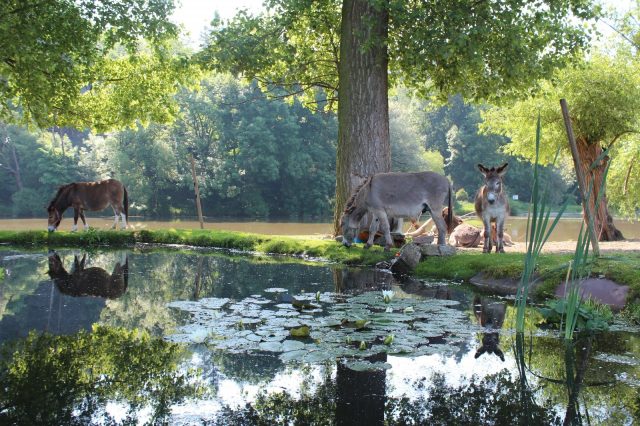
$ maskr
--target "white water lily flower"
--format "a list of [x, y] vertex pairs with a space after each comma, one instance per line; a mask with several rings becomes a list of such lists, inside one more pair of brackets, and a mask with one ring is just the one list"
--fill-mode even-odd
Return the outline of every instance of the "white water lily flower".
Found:
[[389, 290], [382, 290], [383, 298], [384, 302], [386, 303], [390, 303], [390, 302], [393, 298], [395, 293], [393, 291]]
[[198, 344], [203, 343], [207, 340], [209, 336], [209, 332], [206, 328], [201, 328], [196, 330], [191, 334], [191, 341]]
[[393, 311], [393, 309], [389, 306], [388, 306], [385, 311], [387, 313], [392, 313]]
[[404, 311], [405, 315], [407, 313], [412, 313], [414, 312], [414, 308], [411, 306], [409, 306], [405, 308]]

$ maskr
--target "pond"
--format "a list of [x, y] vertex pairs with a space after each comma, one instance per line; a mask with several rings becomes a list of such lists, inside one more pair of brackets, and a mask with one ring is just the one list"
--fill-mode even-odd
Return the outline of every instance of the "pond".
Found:
[[140, 246], [132, 250], [104, 251], [60, 250], [56, 252], [0, 250], [0, 265], [7, 273], [0, 285], [0, 424], [179, 424], [559, 424], [631, 424], [640, 419], [640, 342], [637, 332], [618, 325], [608, 333], [580, 337], [573, 345], [565, 345], [555, 332], [537, 328], [533, 309], [525, 336], [513, 333], [515, 310], [511, 301], [479, 294], [463, 283], [398, 279], [387, 272], [219, 251], [169, 250]]

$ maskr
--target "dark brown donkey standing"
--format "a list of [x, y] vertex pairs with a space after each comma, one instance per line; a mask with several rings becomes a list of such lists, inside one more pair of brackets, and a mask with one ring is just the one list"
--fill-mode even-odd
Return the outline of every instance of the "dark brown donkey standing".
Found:
[[112, 178], [95, 182], [76, 182], [60, 187], [47, 209], [48, 213], [48, 229], [51, 233], [57, 229], [62, 219], [64, 211], [71, 206], [74, 210], [74, 224], [71, 231], [77, 231], [78, 215], [82, 220], [85, 230], [88, 228], [83, 211], [100, 211], [111, 205], [115, 214], [115, 219], [112, 229], [117, 227], [119, 214], [122, 219], [121, 229], [127, 228], [128, 212], [128, 196], [125, 186], [119, 181]]
[[492, 222], [496, 222], [496, 252], [504, 253], [504, 223], [510, 211], [507, 197], [503, 189], [503, 177], [506, 172], [508, 163], [506, 163], [497, 168], [493, 167], [489, 169], [478, 163], [478, 168], [483, 175], [485, 183], [479, 190], [475, 199], [475, 209], [476, 213], [481, 219], [484, 226], [484, 238], [483, 253], [490, 253], [492, 248], [491, 227]]

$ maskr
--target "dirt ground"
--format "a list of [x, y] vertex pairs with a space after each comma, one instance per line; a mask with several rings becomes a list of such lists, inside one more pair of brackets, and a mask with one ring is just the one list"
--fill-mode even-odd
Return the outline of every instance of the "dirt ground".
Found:
[[[628, 252], [640, 253], [640, 239], [627, 239], [629, 240], [610, 242], [599, 242], [600, 253], [605, 253]], [[548, 242], [543, 246], [542, 253], [566, 253], [570, 254], [575, 251], [576, 241], [559, 241], [557, 242]], [[516, 242], [514, 246], [509, 247], [505, 247], [505, 252], [526, 252], [526, 245], [522, 242]], [[482, 246], [475, 248], [457, 248], [458, 250], [465, 251], [482, 251]]]

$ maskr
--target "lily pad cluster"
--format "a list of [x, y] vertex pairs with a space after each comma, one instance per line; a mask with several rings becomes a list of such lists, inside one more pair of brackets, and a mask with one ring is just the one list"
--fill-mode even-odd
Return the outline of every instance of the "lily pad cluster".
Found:
[[237, 353], [262, 351], [277, 354], [283, 362], [294, 361], [314, 363], [343, 358], [349, 359], [355, 369], [388, 368], [388, 364], [367, 362], [367, 358], [382, 352], [395, 355], [416, 356], [440, 353], [449, 355], [456, 352], [460, 343], [467, 340], [474, 333], [481, 331], [478, 326], [470, 324], [467, 315], [456, 307], [460, 302], [450, 300], [430, 299], [401, 299], [390, 297], [390, 293], [370, 292], [352, 296], [327, 292], [291, 296], [282, 289], [266, 289], [264, 295], [254, 295], [239, 301], [223, 298], [207, 298], [196, 301], [172, 301], [169, 306], [189, 313], [189, 321], [166, 338], [175, 342], [205, 344], [214, 349]]

